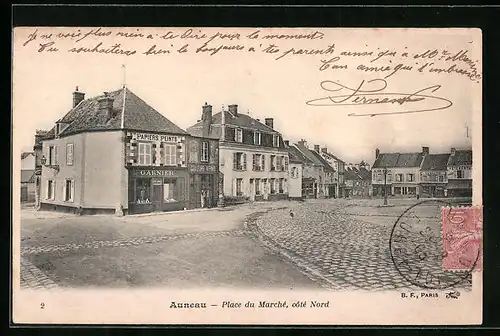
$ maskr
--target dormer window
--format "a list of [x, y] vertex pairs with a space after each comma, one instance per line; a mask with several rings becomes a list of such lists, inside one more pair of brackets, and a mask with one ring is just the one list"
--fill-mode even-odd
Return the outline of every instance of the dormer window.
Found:
[[275, 134], [273, 136], [273, 147], [279, 147], [279, 136]]
[[257, 145], [261, 145], [261, 133], [256, 131], [255, 133], [254, 131], [254, 144]]
[[241, 142], [239, 143], [243, 142], [243, 133], [241, 128], [237, 128], [235, 134], [235, 141], [237, 142]]

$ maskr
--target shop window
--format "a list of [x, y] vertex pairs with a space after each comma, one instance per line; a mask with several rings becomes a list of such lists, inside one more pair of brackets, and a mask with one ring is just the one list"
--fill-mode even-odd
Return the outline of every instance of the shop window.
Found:
[[166, 203], [173, 202], [177, 202], [175, 193], [176, 187], [176, 180], [172, 179], [173, 180], [165, 180], [163, 186], [163, 192], [164, 202]]
[[408, 187], [408, 194], [411, 195], [415, 195], [416, 193], [416, 187]]
[[234, 153], [233, 154], [233, 170], [246, 170], [246, 153], [236, 152]]
[[243, 179], [239, 178], [237, 179], [236, 180], [236, 196], [242, 196], [243, 194]]
[[259, 132], [254, 132], [254, 144], [259, 145], [261, 145], [261, 133]]
[[66, 145], [66, 164], [70, 166], [73, 165], [73, 155], [74, 145], [71, 143]]
[[402, 193], [402, 188], [400, 187], [394, 187], [394, 194], [397, 195], [401, 195]]
[[204, 162], [208, 162], [209, 160], [209, 144], [207, 141], [203, 141], [202, 143], [201, 150], [201, 161]]
[[280, 194], [284, 193], [284, 179], [282, 178], [279, 179], [278, 187], [278, 191]]
[[139, 158], [139, 165], [151, 165], [152, 163], [152, 147], [150, 143], [140, 143], [138, 144], [139, 152], [138, 154]]
[[150, 179], [136, 179], [136, 183], [135, 200], [137, 204], [150, 204], [151, 202], [151, 192]]
[[65, 180], [64, 191], [64, 201], [69, 202], [73, 202], [74, 200], [74, 180]]
[[46, 199], [50, 200], [54, 200], [55, 198], [55, 181], [53, 180], [48, 180], [47, 183]]
[[165, 157], [165, 165], [177, 165], [177, 146], [175, 145], [164, 145]]
[[275, 179], [273, 178], [269, 180], [270, 182], [270, 192], [271, 194], [275, 194], [276, 192]]

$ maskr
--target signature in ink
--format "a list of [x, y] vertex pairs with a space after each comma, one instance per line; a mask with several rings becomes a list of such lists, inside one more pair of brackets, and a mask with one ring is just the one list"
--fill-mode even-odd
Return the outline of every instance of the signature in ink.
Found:
[[401, 111], [397, 111], [364, 113], [351, 113], [347, 116], [363, 116], [390, 115], [425, 112], [436, 111], [446, 109], [454, 104], [448, 99], [432, 95], [441, 88], [441, 85], [435, 85], [420, 89], [412, 93], [397, 93], [384, 91], [388, 85], [386, 80], [382, 79], [374, 79], [368, 81], [362, 80], [360, 84], [356, 88], [352, 88], [334, 81], [327, 80], [321, 82], [320, 86], [324, 91], [333, 92], [337, 94], [310, 100], [306, 102], [307, 105], [314, 106], [342, 106], [379, 105], [381, 104], [401, 106], [414, 104], [420, 102], [430, 103], [435, 106], [423, 108], [413, 107]]

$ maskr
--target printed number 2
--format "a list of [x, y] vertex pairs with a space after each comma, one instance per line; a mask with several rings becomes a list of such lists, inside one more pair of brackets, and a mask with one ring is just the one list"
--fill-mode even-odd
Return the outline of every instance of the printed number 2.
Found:
[[40, 309], [44, 309], [45, 308], [45, 304], [46, 303], [42, 302], [40, 304]]

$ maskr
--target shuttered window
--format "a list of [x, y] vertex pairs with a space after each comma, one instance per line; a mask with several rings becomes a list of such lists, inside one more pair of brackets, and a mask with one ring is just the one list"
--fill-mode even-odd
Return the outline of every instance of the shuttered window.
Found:
[[69, 202], [73, 202], [74, 200], [74, 180], [66, 179], [68, 180], [65, 180], [64, 188], [63, 192], [64, 196], [64, 201]]
[[175, 145], [164, 145], [165, 155], [165, 165], [177, 165], [177, 146]]
[[139, 160], [139, 165], [151, 165], [152, 163], [152, 151], [151, 144], [149, 143], [138, 143], [139, 153], [138, 152]]

